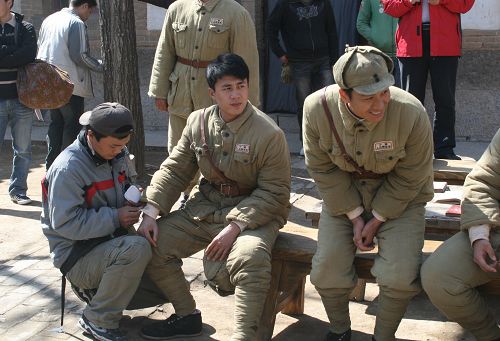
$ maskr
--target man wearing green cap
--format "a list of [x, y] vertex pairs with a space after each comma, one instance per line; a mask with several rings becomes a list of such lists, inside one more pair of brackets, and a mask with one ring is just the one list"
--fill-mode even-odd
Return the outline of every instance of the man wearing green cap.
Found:
[[311, 280], [320, 294], [330, 321], [330, 330], [325, 340], [350, 340], [351, 332], [348, 297], [357, 280], [353, 263], [356, 250], [366, 251], [374, 249], [374, 237], [377, 237], [378, 253], [371, 271], [380, 286], [379, 305], [375, 327], [374, 340], [395, 340], [395, 333], [410, 299], [421, 290], [418, 278], [422, 248], [424, 243], [425, 203], [433, 197], [432, 177], [432, 132], [425, 109], [415, 97], [393, 86], [394, 79], [391, 73], [393, 66], [392, 59], [376, 48], [359, 46], [347, 49], [334, 66], [333, 71], [336, 84], [315, 92], [307, 98], [304, 107], [303, 135], [306, 165], [319, 190], [324, 201], [319, 228], [318, 247], [312, 263]]

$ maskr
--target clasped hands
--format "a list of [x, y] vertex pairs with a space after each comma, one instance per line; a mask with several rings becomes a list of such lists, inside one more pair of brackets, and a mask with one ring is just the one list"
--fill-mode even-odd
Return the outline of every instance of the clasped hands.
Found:
[[373, 240], [383, 222], [374, 217], [366, 223], [362, 217], [359, 216], [351, 220], [353, 226], [353, 230], [354, 234], [353, 241], [357, 248], [362, 251], [370, 251], [374, 249], [374, 245]]

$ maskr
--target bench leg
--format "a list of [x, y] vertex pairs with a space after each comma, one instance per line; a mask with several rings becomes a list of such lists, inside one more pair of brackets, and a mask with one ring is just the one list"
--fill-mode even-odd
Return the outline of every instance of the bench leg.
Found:
[[303, 277], [299, 282], [296, 289], [290, 298], [290, 300], [286, 306], [284, 306], [281, 312], [284, 314], [293, 315], [302, 315], [304, 311], [304, 303], [305, 287], [306, 277]]
[[367, 281], [364, 279], [358, 279], [357, 285], [356, 285], [352, 291], [349, 296], [349, 299], [353, 301], [360, 302], [364, 300], [365, 296], [366, 285]]
[[266, 341], [271, 340], [273, 332], [276, 316], [276, 311], [277, 301], [279, 293], [279, 286], [281, 278], [283, 265], [283, 261], [278, 261], [272, 260], [272, 274], [270, 286], [264, 305], [257, 333], [257, 341]]

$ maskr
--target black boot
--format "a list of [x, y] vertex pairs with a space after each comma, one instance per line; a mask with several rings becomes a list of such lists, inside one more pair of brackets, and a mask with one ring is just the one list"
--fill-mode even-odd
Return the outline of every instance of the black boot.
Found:
[[337, 334], [330, 331], [326, 336], [326, 341], [350, 341], [351, 339], [351, 329], [349, 329], [343, 333]]

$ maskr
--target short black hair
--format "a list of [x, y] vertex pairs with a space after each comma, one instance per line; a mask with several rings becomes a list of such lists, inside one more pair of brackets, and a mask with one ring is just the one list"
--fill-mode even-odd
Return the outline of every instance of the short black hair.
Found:
[[233, 76], [239, 79], [244, 80], [246, 79], [249, 83], [249, 69], [243, 58], [236, 54], [230, 53], [225, 53], [220, 55], [213, 61], [208, 65], [206, 72], [206, 76], [209, 87], [214, 91], [216, 82], [226, 76]]
[[96, 7], [97, 5], [97, 1], [95, 0], [70, 0], [70, 2], [71, 6], [76, 7], [82, 6], [83, 4], [87, 3], [89, 7]]
[[353, 89], [351, 88], [347, 88], [349, 89], [344, 89], [344, 90], [349, 98], [349, 99], [353, 99], [352, 98]]

